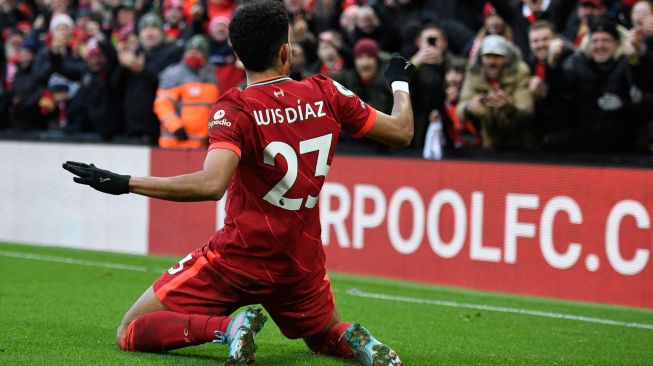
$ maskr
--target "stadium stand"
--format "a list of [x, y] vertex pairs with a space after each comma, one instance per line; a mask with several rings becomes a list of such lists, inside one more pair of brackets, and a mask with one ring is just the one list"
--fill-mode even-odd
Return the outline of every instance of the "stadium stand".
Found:
[[[412, 95], [415, 112], [415, 137], [410, 150], [380, 149], [375, 143], [356, 144], [347, 136], [342, 136], [340, 149], [351, 153], [422, 156], [424, 147], [441, 149], [445, 158], [521, 159], [649, 165], [653, 111], [653, 6], [650, 0], [523, 0], [445, 0], [387, 0], [382, 2], [359, 0], [283, 0], [291, 17], [294, 60], [292, 74], [297, 79], [321, 72], [341, 81], [378, 109], [387, 110], [388, 89], [378, 75], [391, 52], [400, 51], [418, 66]], [[171, 65], [197, 73], [187, 62], [206, 62], [220, 94], [232, 87], [245, 87], [245, 75], [227, 40], [229, 19], [239, 0], [55, 0], [43, 2], [28, 0], [3, 0], [0, 9], [0, 136], [5, 139], [80, 141], [158, 145], [163, 114], [155, 112], [155, 99], [164, 69]], [[192, 60], [183, 57], [185, 43], [196, 35], [205, 35], [209, 49]], [[499, 76], [491, 76], [484, 60], [492, 57], [508, 64]], [[164, 130], [171, 147], [203, 145], [182, 143], [187, 136]], [[447, 80], [447, 72], [457, 68], [463, 78]], [[433, 141], [435, 129], [442, 130]], [[176, 125], [191, 123], [180, 119]], [[508, 75], [519, 70], [520, 76]]]

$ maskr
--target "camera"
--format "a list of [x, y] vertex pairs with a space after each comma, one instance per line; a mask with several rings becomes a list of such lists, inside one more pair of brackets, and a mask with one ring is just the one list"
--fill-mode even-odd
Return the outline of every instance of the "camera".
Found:
[[427, 38], [427, 43], [431, 46], [435, 46], [437, 43], [437, 37], [432, 36]]

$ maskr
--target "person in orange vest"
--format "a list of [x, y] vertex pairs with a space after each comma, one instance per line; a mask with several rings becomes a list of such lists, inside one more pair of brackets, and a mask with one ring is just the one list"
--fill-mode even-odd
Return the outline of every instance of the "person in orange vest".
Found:
[[154, 104], [154, 110], [161, 122], [161, 135], [159, 139], [159, 146], [165, 148], [201, 148], [207, 146], [208, 136], [208, 121], [211, 108], [219, 96], [219, 90], [216, 83], [214, 67], [206, 62], [209, 51], [208, 43], [205, 37], [201, 35], [195, 35], [186, 42], [184, 55], [182, 61], [167, 68], [161, 73], [159, 86]]

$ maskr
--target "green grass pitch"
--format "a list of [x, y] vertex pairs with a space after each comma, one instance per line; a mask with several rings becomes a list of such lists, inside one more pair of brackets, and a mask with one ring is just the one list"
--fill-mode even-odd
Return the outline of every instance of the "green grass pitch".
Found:
[[[378, 338], [395, 349], [407, 365], [653, 365], [653, 311], [648, 310], [470, 291], [333, 273], [331, 277], [340, 313], [345, 320], [361, 322]], [[129, 353], [118, 351], [114, 344], [115, 330], [123, 314], [148, 285], [180, 258], [141, 256], [6, 244], [0, 244], [0, 365], [221, 365], [226, 358], [227, 348], [210, 344], [173, 351], [166, 354]], [[257, 366], [296, 365], [353, 365], [352, 362], [311, 354], [302, 341], [285, 339], [271, 320], [257, 337]], [[566, 315], [590, 318], [593, 322], [565, 318]], [[543, 318], [542, 313], [555, 316]]]

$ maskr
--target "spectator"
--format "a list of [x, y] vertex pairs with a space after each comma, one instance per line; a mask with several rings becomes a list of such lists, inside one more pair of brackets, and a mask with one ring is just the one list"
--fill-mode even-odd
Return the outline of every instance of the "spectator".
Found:
[[400, 50], [402, 41], [400, 32], [393, 18], [386, 9], [380, 6], [373, 7], [369, 5], [364, 5], [357, 10], [356, 17], [356, 26], [353, 41], [354, 43], [363, 38], [372, 38], [378, 43], [381, 50], [391, 53]]
[[187, 28], [182, 35], [181, 39], [185, 42], [193, 36], [199, 34], [206, 35], [207, 31], [208, 25], [209, 20], [206, 15], [205, 2], [197, 0], [187, 0], [186, 4], [188, 8], [189, 16], [187, 16]]
[[509, 0], [491, 0], [497, 12], [506, 22], [511, 28], [513, 32], [513, 42], [521, 50], [524, 59], [528, 60], [531, 57], [528, 36], [531, 25], [540, 20], [546, 20], [553, 24], [554, 29], [562, 29], [570, 15], [574, 9], [574, 1], [562, 0], [523, 0], [514, 2]]
[[231, 88], [239, 85], [245, 80], [246, 76], [244, 70], [236, 66], [236, 57], [234, 52], [229, 43], [229, 32], [228, 27], [231, 20], [225, 16], [217, 16], [210, 21], [209, 26], [209, 42], [210, 52], [208, 62], [216, 67], [216, 79], [221, 90], [225, 92]]
[[34, 19], [35, 13], [34, 3], [11, 1], [3, 1], [0, 6], [0, 34], [5, 34], [3, 32], [8, 29], [14, 28], [18, 28], [20, 24], [28, 24]]
[[109, 41], [101, 32], [100, 25], [96, 22], [90, 22], [87, 26], [88, 33], [92, 36], [87, 43], [84, 58], [86, 67], [77, 74], [71, 72], [66, 76], [73, 80], [80, 81], [80, 89], [75, 97], [84, 105], [83, 114], [94, 131], [104, 140], [109, 140], [122, 130], [122, 111], [120, 91], [112, 81], [111, 77], [118, 64], [116, 51]]
[[25, 40], [25, 36], [19, 29], [8, 29], [4, 50], [2, 50], [4, 53], [6, 62], [5, 67], [5, 76], [4, 80], [6, 84], [7, 89], [11, 89], [13, 84], [15, 75], [18, 69], [19, 57], [21, 46]]
[[587, 36], [589, 29], [589, 22], [590, 18], [595, 18], [605, 16], [607, 13], [607, 8], [604, 0], [579, 0], [576, 10], [569, 18], [567, 22], [563, 33], [564, 37], [572, 41], [576, 48], [583, 48], [582, 46], [583, 39]]
[[555, 150], [566, 150], [572, 146], [572, 129], [565, 117], [565, 110], [559, 93], [551, 93], [549, 83], [550, 66], [557, 64], [574, 53], [573, 46], [557, 36], [553, 24], [547, 21], [541, 20], [533, 23], [528, 33], [531, 55], [528, 61], [531, 71], [529, 87], [535, 102], [535, 125], [542, 138], [542, 142], [545, 148]]
[[531, 134], [533, 111], [533, 101], [531, 93], [528, 89], [529, 71], [528, 66], [521, 60], [518, 50], [507, 41], [504, 37], [496, 35], [489, 35], [484, 38], [478, 57], [472, 63], [465, 76], [459, 103], [457, 107], [458, 115], [461, 120], [469, 119], [480, 124], [483, 147], [488, 150], [529, 149], [534, 147], [534, 139]]
[[[386, 113], [390, 113], [393, 105], [393, 100], [392, 91], [389, 86], [383, 75], [379, 55], [379, 46], [377, 42], [368, 38], [363, 38], [356, 43], [353, 50], [355, 68], [352, 70], [345, 70], [338, 74], [333, 75], [334, 79], [339, 82], [358, 96], [362, 100], [377, 110]], [[386, 146], [371, 140], [359, 141], [353, 142], [353, 138], [343, 133], [341, 137], [340, 141], [348, 145], [361, 145], [355, 148], [367, 150], [370, 152], [379, 153], [387, 152], [388, 150]]]
[[[84, 61], [71, 46], [72, 33], [74, 26], [72, 19], [66, 14], [55, 14], [50, 21], [49, 29], [51, 36], [50, 46], [42, 48], [37, 55], [34, 65], [34, 72], [38, 81], [43, 85], [47, 84], [49, 79], [52, 74], [57, 73], [69, 79], [78, 78], [83, 72], [85, 68]], [[69, 92], [71, 96], [75, 96], [76, 88], [72, 88]]]
[[638, 1], [633, 5], [631, 11], [631, 22], [633, 27], [642, 29], [643, 36], [649, 40], [653, 39], [653, 5], [650, 1], [646, 0]]
[[313, 34], [318, 34], [331, 29], [337, 28], [340, 16], [343, 10], [343, 4], [340, 0], [332, 1], [304, 1], [304, 10], [311, 14], [311, 21], [310, 28]]
[[499, 35], [510, 41], [513, 39], [513, 34], [512, 29], [496, 11], [496, 9], [488, 3], [484, 8], [484, 23], [482, 28], [477, 32], [476, 36], [466, 48], [466, 54], [469, 62], [473, 61], [477, 56], [478, 51], [486, 35]]
[[43, 86], [39, 81], [34, 71], [33, 64], [38, 45], [34, 40], [28, 40], [23, 43], [18, 52], [18, 61], [17, 65], [18, 69], [15, 75], [13, 87], [10, 92], [9, 96], [10, 104], [10, 123], [11, 127], [19, 130], [43, 130], [47, 129], [47, 125], [41, 113], [39, 105], [39, 101], [44, 90]]
[[624, 53], [632, 69], [632, 78], [631, 82], [642, 92], [642, 100], [640, 108], [641, 112], [637, 115], [641, 115], [644, 121], [641, 132], [639, 133], [638, 146], [647, 147], [641, 149], [642, 151], [649, 150], [653, 150], [653, 145], [649, 147], [649, 136], [653, 136], [653, 39], [652, 35], [653, 27], [653, 15], [651, 3], [644, 1], [640, 1], [633, 6], [633, 21], [634, 27], [629, 31], [626, 44], [624, 47]]
[[[9, 122], [9, 115], [8, 108], [9, 110], [10, 99], [8, 93], [6, 89], [6, 62], [5, 53], [1, 51], [4, 50], [4, 39], [0, 34], [0, 129], [8, 128]], [[0, 20], [4, 20], [3, 19], [0, 15]]]
[[173, 45], [164, 44], [164, 39], [161, 20], [155, 13], [148, 13], [141, 18], [138, 24], [138, 42], [130, 45], [128, 40], [118, 43], [118, 57], [119, 65], [114, 75], [117, 88], [122, 91], [122, 102], [124, 110], [125, 135], [140, 142], [156, 145], [159, 137], [160, 129], [160, 123], [153, 109], [155, 97], [159, 84], [159, 74], [168, 66], [179, 61], [183, 52], [183, 48]]
[[340, 15], [339, 20], [339, 30], [342, 36], [343, 41], [349, 45], [353, 45], [355, 42], [356, 21], [360, 7], [355, 4], [351, 4], [344, 9]]
[[642, 101], [641, 92], [633, 84], [632, 67], [626, 58], [619, 52], [621, 37], [615, 23], [607, 18], [601, 18], [591, 24], [588, 46], [580, 53], [567, 59], [553, 76], [560, 80], [555, 84], [561, 86], [552, 93], [564, 94], [566, 101], [566, 112], [575, 132], [574, 139], [577, 146], [582, 151], [626, 153], [636, 151], [637, 136], [642, 126], [644, 116], [638, 112]]
[[324, 75], [340, 73], [346, 65], [345, 59], [340, 52], [343, 46], [343, 43], [339, 33], [332, 31], [326, 31], [319, 34], [317, 53], [318, 58], [315, 63], [308, 68], [307, 73], [311, 75], [316, 74], [324, 74]]
[[[643, 91], [642, 112], [644, 118], [648, 120], [648, 124], [652, 126], [644, 133], [639, 136], [653, 136], [653, 125], [653, 37], [653, 4], [649, 1], [639, 1], [633, 5], [631, 13], [631, 20], [633, 27], [629, 33], [629, 41], [632, 46], [632, 53], [636, 54], [635, 59], [631, 54], [628, 59], [635, 64], [642, 62], [634, 71], [634, 83]], [[649, 146], [649, 151], [653, 149]], [[640, 62], [633, 62], [636, 60]]]
[[[638, 59], [640, 59], [649, 65], [653, 62], [653, 4], [649, 1], [639, 1], [632, 6], [631, 19], [634, 28], [629, 31], [628, 40], [629, 38], [629, 46], [625, 50], [633, 62]], [[649, 93], [653, 92], [653, 69], [645, 67], [639, 67], [635, 76], [635, 82], [638, 87]], [[653, 103], [646, 101], [649, 112], [653, 112]], [[632, 55], [636, 56], [634, 61]]]
[[392, 103], [393, 103], [392, 92], [388, 84], [385, 80], [382, 72], [379, 46], [377, 42], [369, 38], [360, 40], [355, 44], [353, 52], [355, 66], [353, 70], [344, 70], [334, 75], [334, 78], [357, 95], [363, 100], [374, 108], [387, 114], [391, 113]]
[[220, 94], [215, 79], [215, 71], [213, 66], [207, 63], [207, 59], [209, 52], [209, 46], [205, 36], [197, 35], [186, 41], [184, 56], [182, 61], [165, 69], [160, 76], [160, 84], [154, 104], [154, 109], [161, 122], [161, 135], [159, 141], [160, 146], [166, 148], [197, 148], [206, 147], [208, 140], [208, 122], [211, 107]]
[[112, 38], [111, 42], [115, 45], [119, 42], [124, 40], [127, 36], [129, 34], [135, 31], [135, 23], [136, 13], [134, 0], [117, 0], [119, 1], [118, 5], [114, 9], [114, 19], [115, 23], [113, 27]]
[[187, 27], [184, 17], [183, 10], [183, 0], [165, 0], [163, 10], [164, 23], [163, 28], [165, 36], [165, 41], [170, 44], [175, 43], [178, 45], [184, 45], [184, 39], [182, 36]]
[[302, 46], [298, 43], [292, 43], [291, 46], [292, 52], [290, 77], [294, 80], [301, 80], [308, 74], [307, 69], [306, 58], [304, 50]]
[[[465, 63], [463, 59], [458, 59], [449, 64], [445, 73], [445, 94], [446, 96], [443, 114], [441, 118], [444, 124], [444, 129], [446, 136], [447, 145], [456, 150], [459, 150], [482, 147], [480, 132], [480, 126], [475, 124], [470, 120], [461, 120], [458, 115], [457, 108], [465, 73]], [[429, 121], [437, 121], [440, 116], [438, 111], [434, 110], [429, 117]]]
[[434, 110], [442, 111], [444, 107], [444, 76], [447, 66], [457, 58], [447, 51], [448, 43], [446, 35], [440, 27], [431, 23], [424, 25], [417, 39], [416, 44], [418, 50], [411, 60], [417, 69], [411, 84], [412, 88], [411, 96], [414, 113], [414, 137], [412, 145], [418, 148], [423, 148], [430, 113]]
[[43, 94], [39, 102], [39, 107], [48, 129], [50, 133], [58, 134], [69, 130], [74, 126], [78, 126], [74, 130], [80, 131], [81, 120], [74, 121], [79, 114], [70, 112], [72, 106], [74, 110], [74, 103], [71, 107], [70, 85], [68, 80], [55, 74], [48, 82], [47, 89]]
[[[83, 54], [86, 43], [90, 37], [86, 30], [87, 28], [87, 24], [91, 21], [100, 21], [99, 17], [92, 13], [90, 9], [86, 8], [82, 8], [76, 12], [75, 23], [75, 27], [72, 33], [72, 43], [73, 47], [77, 53]], [[107, 32], [108, 35], [111, 32]]]
[[311, 13], [306, 11], [303, 0], [284, 0], [284, 4], [288, 13], [290, 24], [291, 39], [295, 42], [300, 44], [305, 52], [305, 56], [309, 64], [312, 64], [316, 58], [316, 54], [317, 40], [315, 34], [315, 26], [313, 17]]

